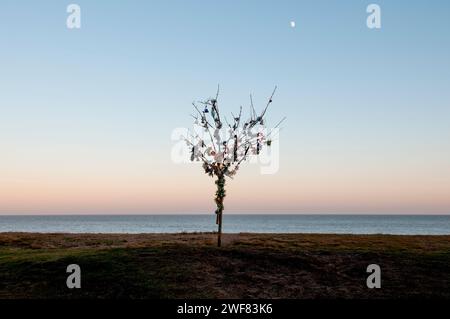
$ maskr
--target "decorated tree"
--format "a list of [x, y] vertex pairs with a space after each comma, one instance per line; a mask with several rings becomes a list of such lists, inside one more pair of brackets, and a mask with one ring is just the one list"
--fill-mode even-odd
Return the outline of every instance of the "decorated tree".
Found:
[[224, 205], [226, 177], [233, 178], [236, 174], [241, 164], [252, 156], [258, 156], [264, 147], [270, 147], [274, 138], [272, 134], [285, 118], [269, 131], [267, 130], [265, 115], [271, 103], [276, 90], [276, 86], [262, 111], [258, 114], [254, 108], [252, 96], [250, 94], [250, 110], [249, 118], [243, 120], [242, 105], [238, 114], [231, 113], [232, 118], [230, 122], [220, 113], [218, 100], [219, 94], [219, 87], [215, 97], [202, 101], [193, 104], [197, 114], [191, 115], [194, 119], [194, 131], [185, 138], [187, 144], [190, 148], [190, 161], [203, 161], [202, 166], [206, 174], [216, 179], [215, 183], [217, 187], [215, 195], [216, 211], [216, 223], [218, 227], [218, 246], [221, 247], [222, 219]]

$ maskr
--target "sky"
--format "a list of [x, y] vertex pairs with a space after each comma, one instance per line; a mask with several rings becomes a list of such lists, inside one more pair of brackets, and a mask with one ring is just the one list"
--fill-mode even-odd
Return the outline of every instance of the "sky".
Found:
[[[256, 164], [243, 165], [234, 180], [228, 180], [225, 213], [303, 213], [450, 214], [450, 3], [446, 1], [236, 1], [187, 0], [143, 1], [42, 1], [2, 0], [0, 6], [0, 214], [93, 214], [210, 213], [214, 211], [215, 184], [198, 165], [173, 163], [171, 132], [178, 127], [191, 127], [192, 102], [214, 96], [219, 83], [221, 88], [219, 103], [224, 111], [231, 112], [248, 103], [250, 92], [260, 110], [276, 84], [278, 88], [267, 117], [275, 123], [286, 115], [280, 135], [279, 171], [265, 176]], [[381, 7], [381, 29], [368, 29], [366, 8], [372, 2]], [[77, 3], [81, 9], [81, 29], [68, 29], [66, 6]]]

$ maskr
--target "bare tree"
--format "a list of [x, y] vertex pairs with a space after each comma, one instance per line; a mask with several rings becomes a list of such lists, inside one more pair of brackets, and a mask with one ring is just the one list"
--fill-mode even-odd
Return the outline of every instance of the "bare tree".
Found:
[[258, 156], [264, 146], [270, 146], [274, 137], [270, 134], [286, 119], [284, 118], [268, 133], [265, 124], [265, 116], [276, 91], [276, 86], [263, 109], [259, 115], [254, 108], [252, 96], [250, 94], [250, 116], [245, 122], [242, 118], [242, 105], [237, 115], [231, 113], [232, 119], [230, 123], [220, 112], [218, 103], [219, 91], [218, 86], [216, 96], [193, 104], [197, 114], [191, 115], [194, 119], [194, 129], [199, 128], [202, 134], [195, 130], [185, 139], [190, 149], [191, 161], [203, 161], [203, 168], [206, 174], [217, 178], [215, 182], [217, 189], [215, 194], [216, 212], [216, 223], [218, 227], [218, 246], [221, 247], [222, 221], [222, 216], [224, 209], [224, 199], [226, 195], [225, 187], [226, 177], [232, 178], [237, 172], [242, 162], [246, 161], [251, 156]]

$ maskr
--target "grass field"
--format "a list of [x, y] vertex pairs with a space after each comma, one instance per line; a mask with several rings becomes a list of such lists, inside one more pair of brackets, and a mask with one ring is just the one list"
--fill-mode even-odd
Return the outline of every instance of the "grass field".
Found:
[[[214, 234], [60, 234], [0, 233], [0, 298], [270, 298], [438, 298], [450, 298], [450, 236], [331, 235], [283, 234], [225, 234], [223, 248], [216, 248]], [[81, 267], [82, 289], [68, 289], [66, 285], [66, 266], [73, 263]], [[368, 264], [379, 264], [382, 272], [382, 289], [368, 289], [366, 285]]]

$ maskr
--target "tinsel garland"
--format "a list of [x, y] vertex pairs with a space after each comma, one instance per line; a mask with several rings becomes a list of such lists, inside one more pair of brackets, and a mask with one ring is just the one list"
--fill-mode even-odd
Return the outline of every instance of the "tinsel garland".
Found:
[[217, 186], [217, 188], [215, 200], [217, 206], [216, 213], [217, 214], [219, 214], [223, 212], [224, 208], [223, 202], [225, 195], [226, 197], [225, 184], [225, 176], [223, 175], [219, 175], [217, 181], [216, 179], [215, 183]]

